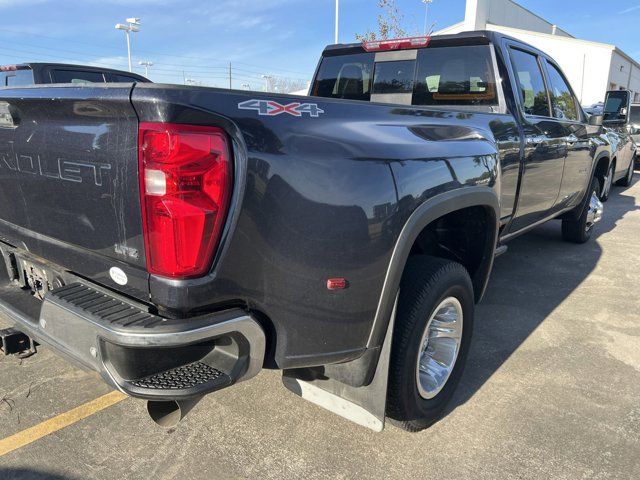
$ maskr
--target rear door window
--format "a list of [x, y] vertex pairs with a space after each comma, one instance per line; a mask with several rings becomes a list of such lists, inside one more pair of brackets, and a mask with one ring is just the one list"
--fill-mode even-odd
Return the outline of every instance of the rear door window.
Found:
[[536, 55], [517, 49], [511, 48], [511, 56], [513, 65], [516, 75], [516, 80], [525, 115], [542, 116], [550, 117], [548, 92], [547, 92], [542, 72]]
[[71, 83], [76, 84], [99, 83], [105, 83], [104, 75], [100, 72], [75, 70], [53, 70], [53, 79], [54, 83]]
[[413, 105], [448, 106], [493, 106], [498, 104], [498, 98], [492, 57], [490, 47], [486, 45], [427, 48], [418, 50], [417, 62], [418, 66], [413, 101]]
[[576, 121], [580, 119], [577, 106], [577, 101], [572, 92], [568, 84], [556, 66], [546, 61], [549, 78], [549, 86], [554, 116], [560, 119]]

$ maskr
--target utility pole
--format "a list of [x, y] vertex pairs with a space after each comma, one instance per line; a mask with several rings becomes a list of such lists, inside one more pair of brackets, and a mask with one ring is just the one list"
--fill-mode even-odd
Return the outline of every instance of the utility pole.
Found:
[[339, 0], [335, 0], [335, 24], [334, 39], [334, 43], [337, 44], [339, 43]]
[[140, 18], [131, 17], [126, 19], [126, 24], [119, 23], [115, 25], [115, 29], [122, 30], [125, 32], [127, 44], [128, 64], [129, 72], [132, 72], [131, 46], [130, 32], [139, 32], [140, 28]]
[[424, 29], [424, 35], [428, 35], [427, 27], [428, 29], [428, 13], [429, 5], [434, 1], [432, 0], [422, 0], [422, 1], [425, 5], [425, 10]]
[[233, 88], [232, 85], [232, 64], [233, 63], [229, 62], [229, 89], [231, 90]]

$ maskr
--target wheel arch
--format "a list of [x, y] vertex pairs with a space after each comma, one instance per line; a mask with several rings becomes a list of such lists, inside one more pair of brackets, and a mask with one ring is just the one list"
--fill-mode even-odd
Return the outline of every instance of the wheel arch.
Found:
[[435, 196], [429, 199], [416, 208], [405, 223], [396, 242], [387, 270], [383, 287], [367, 346], [367, 348], [376, 348], [380, 346], [387, 329], [404, 269], [412, 249], [421, 233], [432, 223], [449, 214], [472, 207], [481, 207], [487, 214], [487, 236], [481, 262], [472, 277], [474, 288], [475, 302], [479, 301], [484, 293], [493, 262], [495, 248], [498, 236], [499, 216], [499, 199], [497, 193], [490, 187], [473, 186], [450, 191]]
[[[442, 193], [427, 200], [414, 210], [405, 223], [398, 237], [388, 266], [383, 287], [365, 351], [361, 357], [347, 363], [326, 365], [322, 367], [323, 375], [344, 384], [357, 388], [377, 383], [373, 376], [380, 367], [386, 343], [392, 339], [393, 312], [396, 305], [400, 282], [409, 257], [418, 237], [429, 225], [447, 215], [473, 207], [481, 207], [486, 211], [489, 227], [493, 224], [494, 228], [488, 228], [482, 262], [475, 272], [474, 290], [475, 302], [479, 301], [485, 290], [493, 262], [499, 227], [499, 200], [497, 192], [490, 187], [478, 186], [470, 186]], [[384, 379], [385, 388], [377, 392], [382, 396], [386, 395], [386, 379]]]
[[594, 166], [592, 174], [590, 178], [594, 176], [597, 178], [600, 184], [600, 187], [602, 191], [604, 184], [604, 179], [611, 165], [616, 165], [616, 159], [615, 155], [611, 155], [607, 152], [602, 152], [596, 159], [594, 162]]

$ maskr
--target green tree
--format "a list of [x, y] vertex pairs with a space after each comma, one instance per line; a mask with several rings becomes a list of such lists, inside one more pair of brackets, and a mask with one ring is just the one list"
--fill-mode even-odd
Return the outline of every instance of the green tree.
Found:
[[377, 17], [378, 27], [377, 32], [369, 29], [363, 34], [355, 34], [356, 39], [360, 41], [365, 41], [384, 40], [392, 38], [401, 38], [410, 36], [403, 25], [405, 18], [397, 6], [395, 0], [378, 0], [378, 7], [384, 11]]

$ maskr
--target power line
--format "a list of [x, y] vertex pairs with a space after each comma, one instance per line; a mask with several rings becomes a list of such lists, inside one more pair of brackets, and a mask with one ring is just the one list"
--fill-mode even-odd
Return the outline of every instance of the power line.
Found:
[[[24, 56], [10, 55], [6, 53], [8, 51], [22, 54], [35, 55], [41, 58], [53, 59], [60, 61], [79, 63], [77, 62], [91, 63], [109, 68], [113, 68], [114, 64], [109, 65], [103, 62], [95, 61], [95, 59], [84, 60], [74, 57], [70, 57], [63, 55], [52, 54], [47, 52], [41, 52], [13, 47], [9, 48], [3, 47], [1, 55], [14, 58], [18, 58], [24, 61]], [[180, 66], [162, 63], [154, 63], [154, 73], [155, 72], [169, 72], [178, 75], [178, 71], [183, 70], [187, 73], [192, 74], [196, 73], [211, 76], [221, 75], [223, 78], [228, 72], [228, 67], [211, 67], [213, 70], [200, 70], [207, 67], [200, 65], [191, 66], [185, 65]], [[235, 76], [239, 78], [261, 81], [262, 72], [234, 67]], [[282, 75], [277, 76], [289, 78], [293, 80], [307, 80], [304, 78], [294, 78]], [[82, 54], [82, 56], [91, 56], [86, 54]], [[163, 65], [158, 68], [155, 65]], [[40, 48], [49, 50], [45, 47]], [[124, 59], [122, 63], [124, 67]], [[163, 68], [163, 66], [171, 68]]]
[[[56, 37], [49, 36], [27, 32], [22, 32], [4, 28], [0, 28], [0, 32], [8, 32], [14, 34], [32, 36], [70, 43], [89, 46], [90, 47], [113, 51], [120, 51], [118, 48], [109, 46], [99, 45]], [[190, 59], [202, 62], [204, 58], [185, 55], [175, 54], [170, 54], [161, 52], [145, 50], [137, 48], [137, 51], [148, 54], [146, 56], [159, 56], [186, 59]], [[304, 75], [308, 75], [306, 73], [283, 68], [266, 67], [259, 65], [238, 61], [233, 63], [253, 67], [265, 70], [279, 71]], [[64, 49], [67, 53], [73, 53], [85, 55], [92, 55], [76, 51]], [[221, 67], [206, 67], [209, 68], [227, 68], [223, 65], [229, 62], [217, 61], [214, 63], [222, 63]], [[44, 49], [48, 47], [43, 47], [31, 45], [32, 47]], [[63, 51], [63, 49], [54, 49], [59, 51]]]

